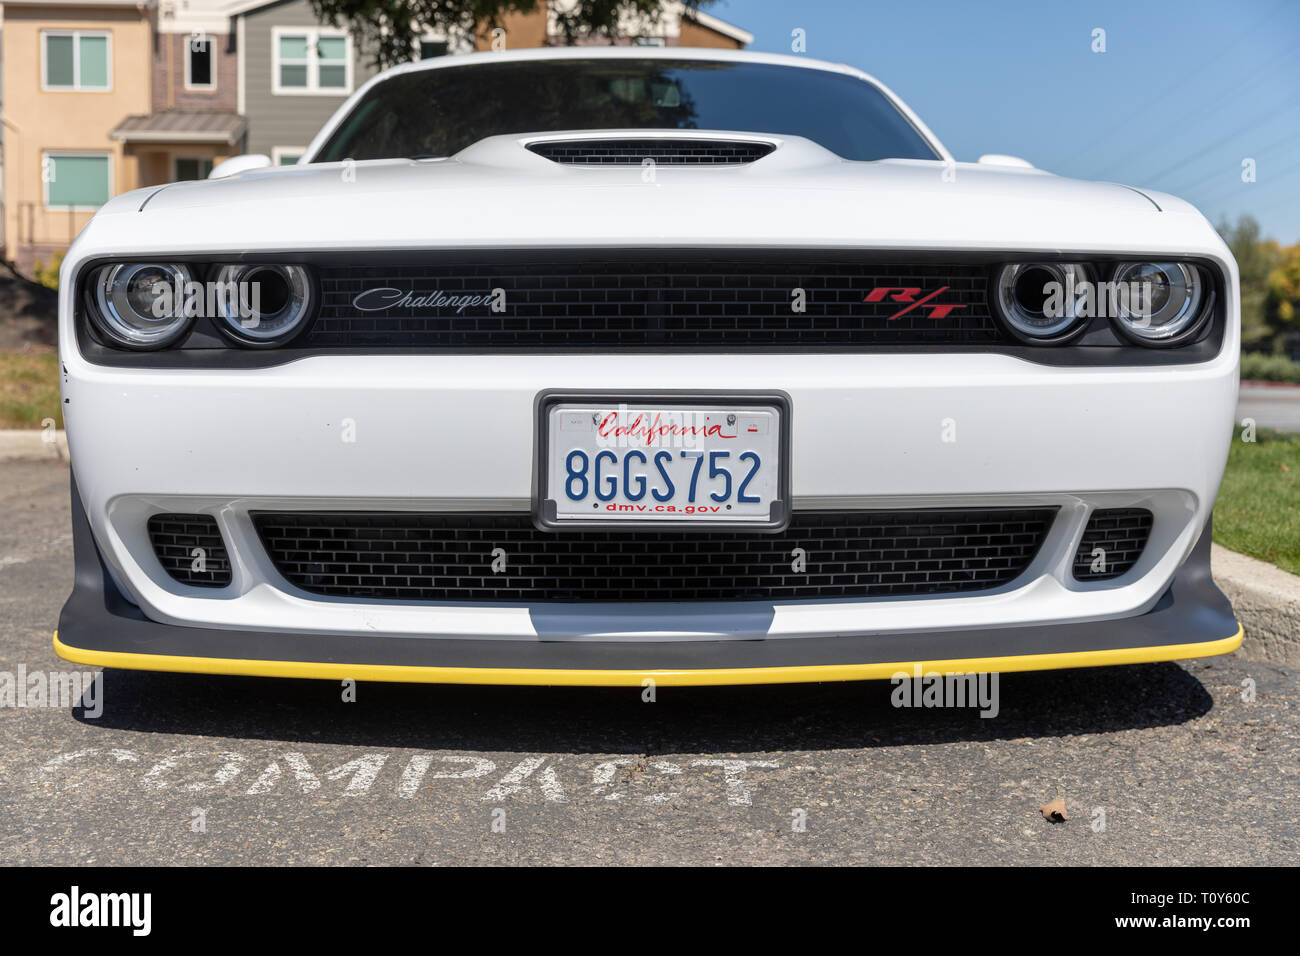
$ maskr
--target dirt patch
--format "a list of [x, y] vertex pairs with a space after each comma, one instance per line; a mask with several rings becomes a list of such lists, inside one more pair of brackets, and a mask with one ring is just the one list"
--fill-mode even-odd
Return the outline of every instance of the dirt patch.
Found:
[[57, 341], [57, 292], [20, 276], [5, 264], [0, 266], [0, 351], [47, 351], [55, 348]]

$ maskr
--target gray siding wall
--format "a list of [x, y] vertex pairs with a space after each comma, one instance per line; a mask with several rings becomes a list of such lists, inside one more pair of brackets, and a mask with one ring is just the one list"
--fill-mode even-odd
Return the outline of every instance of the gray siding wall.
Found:
[[[249, 123], [248, 152], [272, 154], [272, 147], [306, 147], [325, 122], [346, 99], [347, 95], [293, 95], [273, 93], [273, 74], [275, 67], [273, 29], [277, 27], [321, 26], [306, 0], [287, 0], [244, 14], [244, 71], [245, 114]], [[353, 89], [357, 88], [376, 72], [353, 40]]]

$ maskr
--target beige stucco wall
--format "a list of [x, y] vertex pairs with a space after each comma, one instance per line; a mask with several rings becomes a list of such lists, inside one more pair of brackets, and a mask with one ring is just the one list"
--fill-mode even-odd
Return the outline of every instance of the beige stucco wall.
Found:
[[[563, 45], [564, 41], [560, 36], [548, 37], [549, 24], [547, 10], [544, 5], [528, 13], [508, 12], [501, 17], [501, 24], [506, 29], [505, 46], [509, 49], [535, 48], [550, 45]], [[666, 45], [734, 49], [743, 49], [743, 44], [732, 38], [691, 20], [683, 18], [679, 22], [678, 35], [666, 37]], [[474, 38], [475, 50], [482, 51], [492, 49], [492, 27], [490, 23], [484, 22], [479, 25]], [[611, 41], [604, 38], [588, 41], [594, 45], [609, 45]], [[631, 39], [621, 38], [612, 42], [616, 45], [630, 45]], [[649, 31], [657, 35], [658, 31]]]
[[[3, 48], [0, 56], [3, 71], [4, 215], [6, 257], [13, 259], [31, 258], [32, 251], [21, 252], [20, 245], [38, 246], [40, 256], [49, 248], [65, 247], [93, 213], [45, 210], [41, 154], [46, 150], [82, 150], [109, 153], [114, 194], [137, 187], [138, 161], [107, 135], [128, 114], [150, 113], [152, 48], [149, 12], [128, 8], [37, 7], [5, 2], [3, 8]], [[110, 32], [111, 78], [108, 92], [48, 92], [41, 89], [41, 29], [84, 29]]]
[[676, 45], [692, 47], [731, 49], [743, 49], [743, 44], [739, 41], [688, 19], [682, 19], [680, 30]]
[[[511, 11], [502, 15], [500, 19], [502, 28], [506, 30], [505, 41], [505, 48], [510, 49], [536, 48], [547, 45], [548, 16], [544, 5], [539, 5], [537, 9], [524, 13]], [[479, 51], [492, 50], [493, 28], [490, 23], [485, 22], [480, 24], [474, 39], [474, 50]]]
[[214, 166], [238, 153], [237, 147], [199, 144], [181, 146], [150, 144], [129, 146], [126, 150], [127, 162], [134, 160], [137, 164], [138, 186], [158, 185], [175, 181], [175, 163], [178, 158], [208, 159]]

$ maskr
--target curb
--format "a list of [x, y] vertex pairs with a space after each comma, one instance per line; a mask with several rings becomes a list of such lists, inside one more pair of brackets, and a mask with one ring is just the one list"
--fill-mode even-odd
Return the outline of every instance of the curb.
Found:
[[1231, 602], [1244, 631], [1243, 649], [1249, 658], [1300, 666], [1300, 578], [1274, 566], [1214, 544], [1212, 548], [1211, 562], [1215, 581]]
[[69, 457], [66, 433], [62, 430], [48, 432], [43, 429], [16, 429], [14, 430], [0, 430], [0, 461], [21, 461], [54, 460], [68, 462]]
[[1268, 380], [1242, 380], [1238, 383], [1242, 389], [1248, 389], [1267, 390], [1285, 392], [1300, 392], [1300, 384], [1288, 382], [1280, 382]]

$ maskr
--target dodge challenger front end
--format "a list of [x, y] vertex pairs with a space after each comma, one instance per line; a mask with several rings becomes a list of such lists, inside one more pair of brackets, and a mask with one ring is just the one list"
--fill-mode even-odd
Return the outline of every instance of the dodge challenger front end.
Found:
[[76, 583], [55, 636], [59, 654], [81, 664], [212, 673], [501, 684], [720, 684], [892, 677], [896, 672], [1020, 670], [1177, 659], [1224, 653], [1240, 644], [1240, 627], [1209, 574], [1210, 514], [1227, 455], [1237, 388], [1238, 278], [1231, 254], [1197, 210], [1169, 195], [1060, 178], [1002, 159], [958, 164], [912, 112], [870, 76], [801, 58], [719, 52], [614, 48], [477, 54], [397, 67], [360, 88], [318, 135], [301, 164], [128, 193], [111, 201], [85, 229], [63, 263], [60, 309], [64, 407], [72, 458]]

